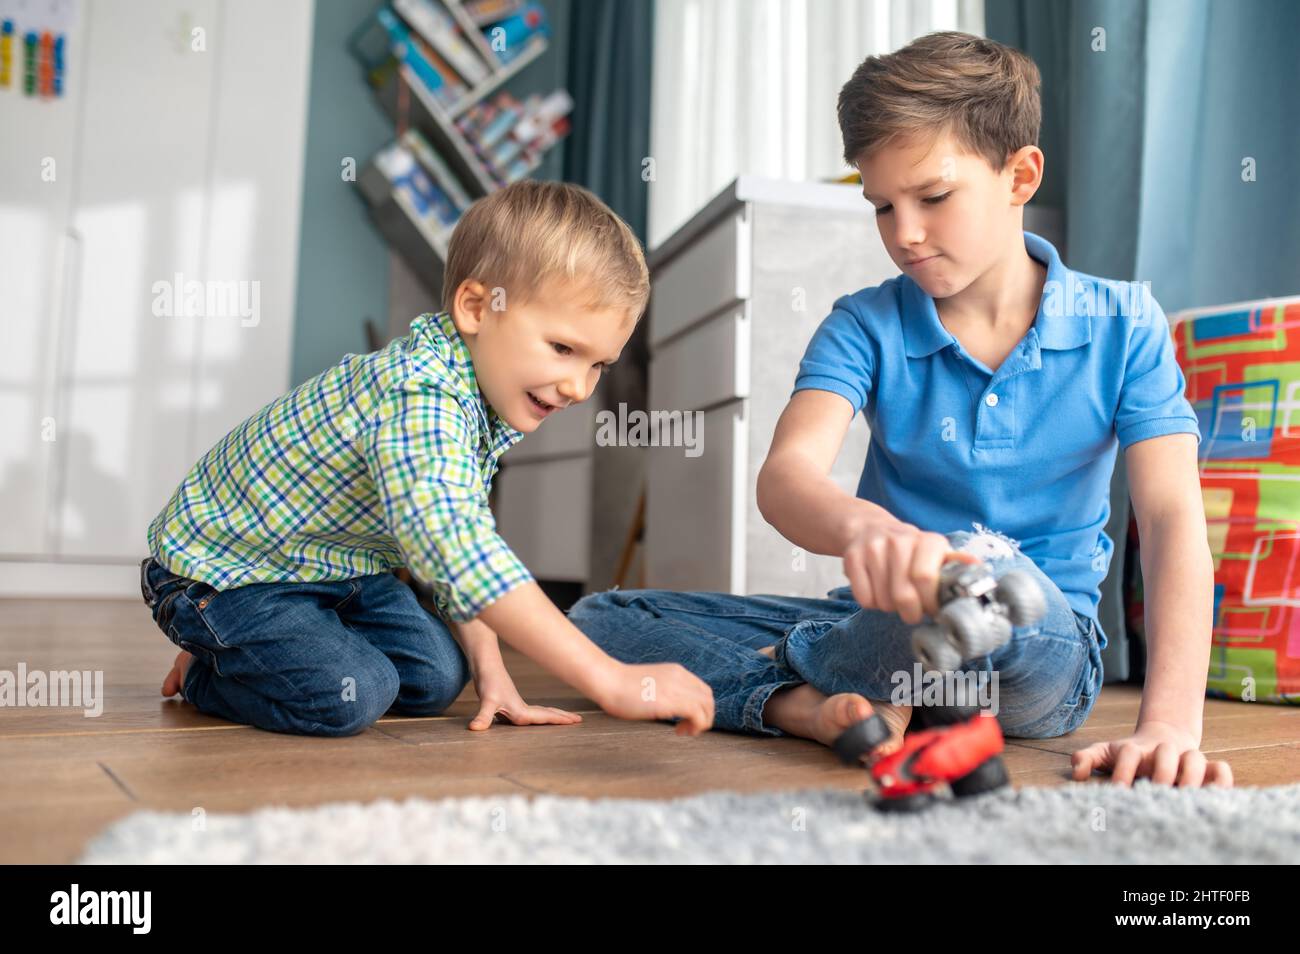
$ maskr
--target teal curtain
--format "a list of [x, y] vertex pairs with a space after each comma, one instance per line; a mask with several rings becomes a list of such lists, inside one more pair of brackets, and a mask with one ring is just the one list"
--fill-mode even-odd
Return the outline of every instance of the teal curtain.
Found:
[[[1063, 208], [1066, 225], [1065, 259], [1073, 268], [1106, 277], [1148, 281], [1165, 311], [1300, 293], [1300, 192], [1293, 177], [1300, 163], [1300, 62], [1294, 40], [1300, 33], [1300, 4], [1276, 0], [985, 0], [986, 35], [1031, 54], [1043, 74], [1045, 179], [1036, 201]], [[1107, 531], [1117, 544], [1110, 575], [1102, 589], [1101, 621], [1111, 639], [1104, 658], [1108, 682], [1140, 675], [1144, 647], [1129, 644], [1123, 623], [1121, 585], [1130, 508], [1121, 458], [1113, 485], [1112, 516]], [[1105, 51], [1094, 49], [1102, 35], [1104, 30]]]
[[[629, 224], [644, 246], [647, 240], [648, 184], [642, 178], [643, 160], [650, 155], [651, 94], [654, 24], [654, 0], [571, 0], [568, 10], [566, 85], [574, 99], [572, 132], [565, 144], [563, 178], [592, 190]], [[647, 323], [640, 321], [616, 368], [602, 382], [602, 399], [608, 407], [623, 402], [631, 408], [645, 408], [647, 393], [648, 360]]]
[[564, 179], [589, 188], [630, 224], [642, 242], [646, 242], [647, 184], [641, 177], [643, 159], [650, 155], [650, 115], [654, 6], [652, 0], [572, 0], [569, 11], [567, 83], [574, 100], [573, 129], [564, 154]]

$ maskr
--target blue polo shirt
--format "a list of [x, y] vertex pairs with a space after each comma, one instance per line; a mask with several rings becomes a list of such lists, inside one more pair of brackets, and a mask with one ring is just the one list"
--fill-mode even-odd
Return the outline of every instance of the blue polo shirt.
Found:
[[[1031, 232], [1024, 232], [1026, 252], [1048, 268], [1043, 297], [1033, 325], [996, 371], [970, 355], [942, 324], [933, 299], [905, 274], [838, 299], [813, 337], [800, 365], [794, 390], [817, 389], [839, 394], [865, 414], [871, 430], [870, 445], [856, 495], [925, 530], [945, 533], [979, 524], [1012, 538], [1061, 590], [1074, 610], [1094, 619], [1114, 546], [1104, 528], [1110, 513], [1109, 490], [1117, 447], [1172, 433], [1200, 434], [1195, 413], [1184, 395], [1185, 379], [1175, 360], [1166, 315], [1143, 285], [1088, 276], [1065, 267], [1053, 245]], [[1098, 625], [1101, 647], [1108, 638]]]

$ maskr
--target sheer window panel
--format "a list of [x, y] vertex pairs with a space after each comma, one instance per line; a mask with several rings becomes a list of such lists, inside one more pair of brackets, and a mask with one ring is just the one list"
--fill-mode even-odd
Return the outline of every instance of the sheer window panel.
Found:
[[835, 107], [840, 88], [865, 57], [891, 51], [930, 31], [956, 30], [983, 35], [984, 0], [657, 0], [653, 66], [651, 150], [653, 177], [649, 184], [649, 246], [656, 247], [737, 175], [748, 174], [791, 180], [820, 180], [838, 177], [852, 171], [843, 161]]

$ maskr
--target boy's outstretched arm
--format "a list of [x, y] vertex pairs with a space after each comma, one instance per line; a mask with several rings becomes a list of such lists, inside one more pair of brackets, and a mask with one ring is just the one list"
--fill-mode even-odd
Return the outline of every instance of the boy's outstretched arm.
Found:
[[1153, 783], [1195, 787], [1208, 783], [1232, 786], [1232, 771], [1225, 761], [1208, 762], [1200, 750], [1203, 714], [1211, 640], [1213, 605], [1213, 562], [1208, 543], [1197, 461], [1197, 437], [1181, 432], [1134, 442], [1126, 452], [1127, 473], [1140, 537], [1147, 634], [1147, 672], [1136, 729], [1131, 736], [1115, 741], [1096, 743], [1073, 753], [1074, 780], [1085, 780], [1094, 769], [1108, 770], [1114, 782], [1129, 785], [1135, 777], [1150, 777]]
[[[677, 733], [698, 734], [712, 727], [714, 700], [709, 686], [679, 664], [631, 665], [616, 661], [597, 646], [550, 601], [496, 530], [476, 449], [478, 441], [457, 396], [439, 381], [411, 381], [389, 391], [371, 412], [373, 425], [362, 432], [361, 448], [382, 502], [382, 515], [413, 576], [430, 586], [443, 617], [457, 625], [457, 640], [467, 635], [463, 625], [480, 619], [491, 631], [617, 717], [641, 719], [681, 718]], [[467, 653], [491, 667], [495, 666], [483, 631], [470, 626]]]
[[696, 735], [711, 728], [714, 717], [714, 698], [708, 684], [676, 663], [632, 665], [619, 662], [602, 651], [553, 604], [535, 581], [516, 586], [483, 610], [477, 617], [509, 644], [540, 664], [544, 669], [585, 694], [609, 714], [624, 719], [660, 720], [678, 718], [677, 733]]
[[583, 721], [581, 716], [558, 708], [528, 704], [519, 693], [504, 663], [496, 634], [481, 620], [475, 619], [464, 623], [448, 622], [451, 632], [464, 651], [471, 673], [479, 703], [478, 711], [468, 725], [468, 729], [477, 731], [489, 729], [499, 714], [515, 725], [571, 724]]
[[854, 416], [852, 404], [836, 393], [811, 389], [796, 392], [779, 419], [769, 451], [757, 479], [756, 502], [762, 516], [787, 539], [811, 553], [842, 557], [851, 539], [868, 523], [896, 521], [884, 508], [845, 492], [829, 475]]
[[855, 600], [862, 606], [896, 613], [912, 626], [937, 610], [939, 572], [945, 560], [955, 557], [973, 563], [976, 556], [952, 553], [947, 537], [898, 520], [883, 507], [845, 492], [829, 475], [855, 413], [852, 404], [839, 394], [810, 388], [796, 392], [779, 419], [769, 451], [756, 483], [757, 505], [762, 515], [783, 537], [810, 552], [841, 557]]

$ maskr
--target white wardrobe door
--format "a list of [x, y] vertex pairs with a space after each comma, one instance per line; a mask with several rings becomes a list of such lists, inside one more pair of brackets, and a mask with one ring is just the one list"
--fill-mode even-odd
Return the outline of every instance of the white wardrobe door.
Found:
[[[194, 420], [187, 452], [193, 462], [237, 424], [288, 389], [296, 291], [313, 15], [311, 0], [224, 0], [216, 51], [219, 88], [213, 104], [210, 208], [204, 266], [206, 278], [234, 284], [241, 292], [240, 307], [231, 314], [202, 321], [199, 369], [194, 394]], [[355, 315], [357, 340], [360, 344], [362, 315]], [[341, 156], [332, 163], [333, 174], [340, 175]]]
[[63, 386], [67, 391], [56, 487], [63, 500], [56, 513], [60, 557], [126, 560], [146, 553], [146, 526], [192, 463], [188, 439], [202, 317], [174, 317], [179, 301], [155, 314], [155, 284], [203, 279], [203, 244], [210, 211], [205, 200], [220, 9], [215, 0], [198, 0], [179, 7], [155, 0], [86, 4], [88, 45], [73, 227], [80, 237], [70, 333], [73, 345]]
[[[75, 81], [82, 71], [84, 45], [72, 42], [67, 51], [67, 74], [72, 80], [61, 98], [48, 100], [25, 96], [15, 85], [0, 91], [0, 286], [0, 558], [36, 556], [52, 551], [54, 541], [47, 531], [51, 470], [60, 433], [54, 383], [60, 316], [67, 303], [62, 294], [66, 259], [75, 260], [75, 251], [66, 232], [71, 209], [79, 86]], [[16, 81], [21, 84], [21, 47], [17, 48]]]

